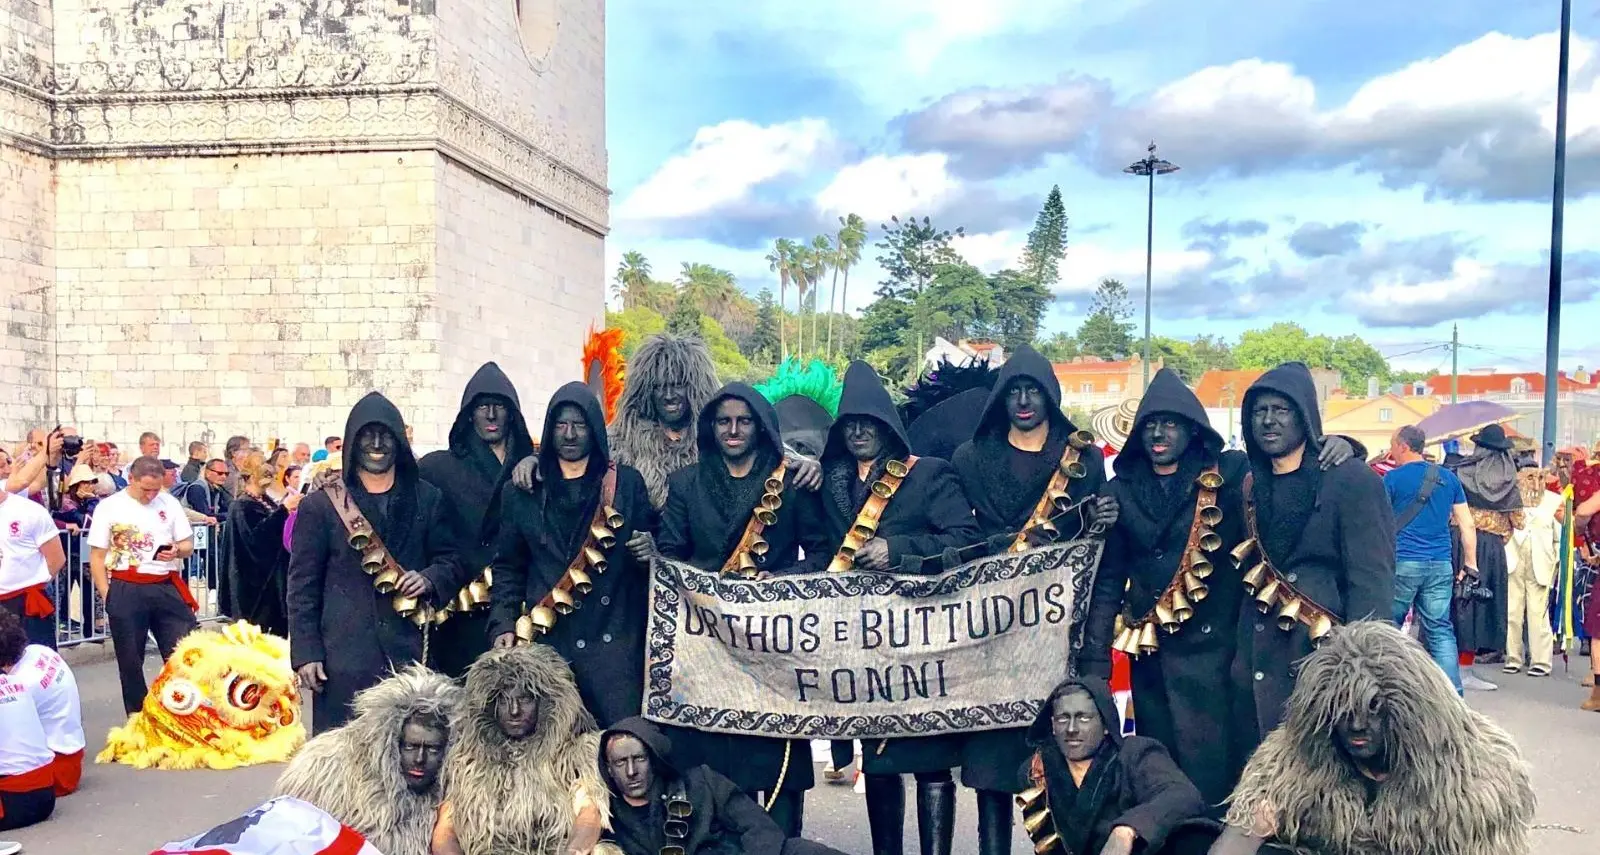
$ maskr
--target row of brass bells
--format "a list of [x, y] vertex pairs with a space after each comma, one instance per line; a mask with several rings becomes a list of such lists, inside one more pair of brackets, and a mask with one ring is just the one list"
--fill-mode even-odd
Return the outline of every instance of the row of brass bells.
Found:
[[1162, 629], [1170, 634], [1176, 633], [1184, 622], [1188, 621], [1193, 615], [1193, 609], [1187, 597], [1181, 589], [1174, 589], [1171, 593], [1169, 598], [1157, 603], [1155, 610], [1156, 618]]
[[1114, 650], [1120, 651], [1133, 656], [1145, 655], [1155, 653], [1159, 646], [1156, 631], [1156, 623], [1148, 622], [1136, 627], [1125, 627], [1118, 635], [1112, 646]]
[[1034, 845], [1035, 855], [1044, 855], [1060, 845], [1060, 838], [1050, 821], [1050, 813], [1044, 787], [1035, 786], [1018, 795], [1015, 800], [1022, 814], [1024, 828]]
[[516, 621], [514, 628], [514, 635], [517, 641], [524, 644], [532, 643], [552, 630], [556, 622], [557, 616], [554, 610], [547, 606], [539, 605], [530, 610]]

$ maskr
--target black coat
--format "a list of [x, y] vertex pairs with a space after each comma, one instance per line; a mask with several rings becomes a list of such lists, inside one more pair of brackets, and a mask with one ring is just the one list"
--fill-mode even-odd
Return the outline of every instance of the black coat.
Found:
[[[1115, 616], [1120, 612], [1133, 621], [1149, 612], [1178, 571], [1193, 520], [1198, 489], [1195, 478], [1210, 465], [1217, 465], [1224, 482], [1216, 497], [1224, 519], [1215, 529], [1223, 544], [1206, 555], [1213, 567], [1205, 600], [1190, 601], [1195, 614], [1173, 634], [1159, 633], [1159, 651], [1131, 659], [1133, 695], [1140, 735], [1159, 740], [1212, 806], [1221, 804], [1237, 782], [1228, 745], [1232, 714], [1228, 693], [1218, 689], [1229, 682], [1243, 589], [1230, 553], [1245, 537], [1242, 484], [1249, 463], [1244, 453], [1223, 451], [1223, 439], [1209, 424], [1200, 401], [1171, 370], [1156, 373], [1134, 419], [1136, 430], [1114, 462], [1117, 476], [1105, 490], [1119, 501], [1119, 523], [1111, 530], [1096, 581], [1081, 667], [1085, 672], [1109, 679]], [[1138, 426], [1155, 413], [1169, 413], [1187, 420], [1197, 433], [1165, 490], [1155, 476]]]
[[[887, 541], [892, 572], [934, 574], [942, 572], [941, 556], [948, 550], [961, 550], [984, 541], [953, 466], [938, 458], [921, 458], [903, 480], [879, 522], [876, 535]], [[830, 552], [838, 548], [864, 502], [867, 491], [844, 439], [844, 425], [851, 416], [868, 416], [878, 421], [885, 436], [885, 456], [903, 459], [910, 445], [904, 428], [888, 394], [872, 367], [857, 361], [846, 371], [837, 419], [830, 432], [822, 459], [825, 481], [822, 494], [823, 518]], [[963, 733], [923, 737], [870, 741], [864, 744], [863, 771], [872, 774], [944, 771], [959, 764], [964, 737]]]
[[[531, 608], [547, 596], [584, 544], [601, 497], [601, 480], [611, 459], [601, 403], [584, 383], [574, 382], [561, 387], [550, 399], [544, 424], [539, 463], [543, 478], [530, 495], [509, 483], [502, 487], [500, 516], [492, 566], [494, 580], [489, 637], [512, 632], [525, 606]], [[644, 650], [649, 584], [648, 567], [634, 560], [625, 545], [636, 531], [653, 532], [659, 523], [641, 476], [630, 467], [617, 465], [613, 506], [625, 521], [606, 557], [608, 568], [603, 574], [591, 572], [593, 590], [582, 597], [575, 613], [558, 617], [554, 630], [540, 640], [557, 650], [571, 665], [583, 702], [602, 727], [640, 713], [645, 675]], [[584, 411], [593, 443], [576, 510], [563, 514], [550, 507], [553, 488], [561, 474], [552, 434], [558, 410], [565, 403], [575, 403]]]
[[[371, 577], [361, 569], [360, 554], [349, 546], [346, 529], [326, 492], [315, 492], [301, 502], [295, 523], [288, 577], [288, 601], [292, 666], [322, 661], [328, 679], [313, 701], [315, 734], [346, 723], [350, 715], [354, 694], [379, 682], [391, 672], [424, 659], [424, 632], [394, 610], [391, 595], [377, 594]], [[449, 600], [467, 580], [437, 488], [420, 480], [398, 409], [379, 393], [373, 391], [355, 405], [347, 422], [343, 441], [351, 460], [343, 475], [347, 496], [361, 508], [400, 567], [422, 573], [433, 586], [428, 599], [436, 608]], [[356, 435], [368, 424], [384, 424], [397, 439], [395, 486], [387, 494], [388, 514], [378, 517], [376, 504], [361, 485], [358, 473]]]
[[[1025, 525], [1057, 469], [1070, 435], [1078, 429], [1061, 410], [1061, 389], [1049, 362], [1026, 344], [1008, 358], [988, 396], [975, 435], [956, 450], [951, 461], [972, 504], [979, 529], [991, 552], [1005, 552]], [[975, 789], [1016, 792], [1015, 769], [1030, 756], [1025, 727], [971, 733], [966, 739], [961, 764], [962, 783]], [[1007, 440], [1010, 423], [1005, 404], [1008, 388], [1017, 377], [1031, 379], [1042, 388], [1049, 400], [1049, 440], [1038, 454], [1013, 449]], [[1086, 476], [1069, 481], [1068, 492], [1074, 502], [1096, 495], [1106, 480], [1098, 449], [1090, 448], [1084, 456]], [[1078, 531], [1077, 517], [1057, 521], [1064, 537], [1073, 537]]]
[[[446, 520], [460, 548], [461, 561], [472, 580], [493, 561], [494, 520], [489, 517], [499, 487], [519, 461], [533, 453], [533, 445], [515, 387], [494, 361], [482, 365], [465, 387], [458, 413], [449, 433], [449, 447], [424, 456], [419, 463], [421, 477], [439, 489], [445, 500]], [[437, 630], [434, 643], [440, 671], [459, 678], [476, 658], [487, 650], [488, 615], [486, 609], [470, 614], [456, 613]], [[502, 462], [475, 432], [472, 413], [482, 399], [493, 395], [509, 402], [505, 435], [505, 458]]]
[[233, 501], [228, 513], [228, 531], [226, 541], [226, 569], [232, 601], [225, 612], [231, 617], [251, 622], [269, 633], [285, 637], [289, 634], [286, 597], [289, 556], [283, 544], [283, 528], [289, 514], [281, 505], [247, 496]]
[[[1291, 363], [1268, 371], [1244, 394], [1245, 437], [1254, 479], [1253, 492], [1264, 551], [1290, 584], [1345, 623], [1366, 618], [1392, 619], [1395, 561], [1395, 526], [1392, 508], [1379, 477], [1361, 460], [1354, 458], [1325, 473], [1318, 468], [1316, 442], [1309, 440], [1299, 472], [1274, 477], [1269, 459], [1255, 448], [1249, 417], [1255, 397], [1267, 390], [1286, 396], [1300, 410], [1310, 437], [1322, 436], [1321, 423], [1310, 373], [1303, 364]], [[1236, 733], [1232, 747], [1235, 765], [1240, 768], [1262, 738], [1280, 722], [1298, 670], [1298, 662], [1313, 650], [1307, 627], [1300, 623], [1287, 633], [1276, 629], [1272, 614], [1261, 615], [1250, 598], [1243, 598], [1237, 632], [1238, 645], [1232, 669]]]
[[[1171, 833], [1181, 825], [1200, 816], [1205, 806], [1199, 791], [1173, 761], [1160, 742], [1140, 736], [1121, 736], [1118, 715], [1107, 683], [1094, 677], [1067, 681], [1052, 692], [1029, 731], [1029, 739], [1043, 766], [1047, 800], [1054, 829], [1060, 834], [1066, 853], [1098, 854], [1116, 826], [1129, 826], [1143, 843], [1135, 845], [1135, 852], [1158, 852]], [[1054, 743], [1050, 721], [1054, 699], [1075, 688], [1090, 693], [1106, 727], [1106, 740], [1092, 762], [1081, 789], [1072, 777], [1066, 759]], [[1031, 760], [1018, 772], [1019, 782], [1031, 787]]]

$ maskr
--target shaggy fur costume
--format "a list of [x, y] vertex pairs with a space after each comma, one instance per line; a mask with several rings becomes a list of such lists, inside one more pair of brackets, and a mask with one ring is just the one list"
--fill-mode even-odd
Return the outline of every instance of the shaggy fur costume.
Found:
[[428, 855], [442, 789], [437, 783], [431, 793], [415, 794], [408, 787], [401, 766], [399, 743], [406, 721], [415, 714], [436, 721], [448, 729], [459, 712], [462, 690], [445, 676], [415, 665], [358, 694], [354, 702], [355, 716], [347, 724], [314, 737], [299, 752], [276, 782], [274, 796], [293, 796], [314, 805], [360, 833], [385, 855]]
[[180, 641], [149, 690], [140, 710], [132, 714], [124, 726], [112, 728], [96, 763], [121, 763], [142, 769], [184, 770], [205, 768], [223, 770], [287, 760], [306, 740], [295, 674], [290, 667], [288, 642], [244, 621], [216, 629], [196, 629]]
[[[633, 467], [643, 476], [653, 504], [658, 510], [664, 507], [667, 496], [667, 479], [672, 473], [697, 462], [696, 416], [711, 399], [720, 386], [709, 351], [700, 339], [661, 334], [646, 340], [628, 360], [625, 383], [615, 421], [607, 430], [615, 462]], [[655, 410], [654, 392], [660, 385], [683, 385], [688, 407], [688, 421], [683, 436], [677, 440], [670, 439], [662, 428]]]
[[[472, 665], [466, 676], [466, 700], [454, 725], [443, 774], [455, 834], [465, 855], [560, 855], [574, 824], [578, 804], [592, 804], [608, 822], [609, 794], [597, 764], [600, 733], [590, 714], [584, 709], [571, 670], [559, 654], [544, 644], [491, 651]], [[526, 739], [510, 741], [501, 732], [495, 714], [496, 698], [509, 691], [528, 691], [540, 700], [536, 730]], [[596, 852], [616, 851], [602, 845]]]
[[[1282, 722], [1253, 754], [1230, 801], [1228, 824], [1306, 855], [1518, 855], [1529, 851], [1529, 832], [1536, 804], [1527, 767], [1509, 735], [1483, 715], [1468, 708], [1423, 648], [1386, 622], [1363, 621], [1335, 630], [1325, 645], [1306, 659]], [[1374, 687], [1381, 701], [1390, 774], [1369, 802], [1367, 783], [1335, 741], [1334, 725]]]

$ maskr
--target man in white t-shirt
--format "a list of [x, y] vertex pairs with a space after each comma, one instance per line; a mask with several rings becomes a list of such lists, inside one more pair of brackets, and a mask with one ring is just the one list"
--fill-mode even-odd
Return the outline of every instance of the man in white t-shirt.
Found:
[[[23, 827], [43, 821], [53, 813], [56, 799], [52, 766], [54, 755], [49, 746], [33, 695], [24, 682], [17, 679], [11, 673], [27, 645], [20, 623], [11, 612], [0, 613], [0, 831]], [[8, 845], [0, 841], [0, 849]]]
[[0, 493], [0, 607], [19, 617], [30, 643], [54, 648], [56, 644], [55, 607], [47, 592], [56, 574], [66, 562], [63, 545], [53, 519], [45, 508], [21, 495]]
[[148, 634], [154, 634], [163, 661], [169, 657], [180, 639], [196, 627], [196, 603], [183, 574], [184, 561], [193, 553], [192, 528], [179, 501], [163, 490], [164, 468], [158, 458], [140, 457], [129, 467], [129, 487], [99, 502], [87, 538], [91, 548], [90, 565], [96, 589], [104, 602], [119, 673], [125, 711], [130, 714], [141, 709], [148, 688], [143, 669]]
[[48, 745], [54, 754], [53, 768], [56, 796], [63, 797], [76, 791], [81, 777], [83, 754], [86, 744], [79, 691], [73, 672], [63, 658], [54, 650], [38, 644], [30, 644], [24, 650], [21, 658], [11, 670], [11, 680], [23, 682], [34, 697], [36, 709], [44, 729]]

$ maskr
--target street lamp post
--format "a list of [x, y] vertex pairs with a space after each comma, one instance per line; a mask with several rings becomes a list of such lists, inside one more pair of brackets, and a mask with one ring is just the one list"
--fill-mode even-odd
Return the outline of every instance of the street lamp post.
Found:
[[1552, 206], [1552, 220], [1547, 313], [1546, 374], [1542, 430], [1543, 447], [1542, 461], [1547, 467], [1553, 464], [1556, 445], [1559, 368], [1559, 351], [1564, 211], [1564, 185], [1566, 158], [1566, 128], [1567, 122], [1571, 8], [1570, 0], [1563, 0], [1561, 14], [1555, 128], [1555, 147]]
[[1147, 265], [1145, 289], [1145, 313], [1143, 359], [1144, 365], [1144, 388], [1148, 389], [1150, 377], [1151, 351], [1151, 285], [1153, 262], [1153, 185], [1155, 176], [1168, 174], [1178, 171], [1180, 167], [1170, 162], [1156, 157], [1156, 145], [1152, 140], [1147, 150], [1147, 157], [1135, 162], [1124, 169], [1125, 173], [1147, 177]]

